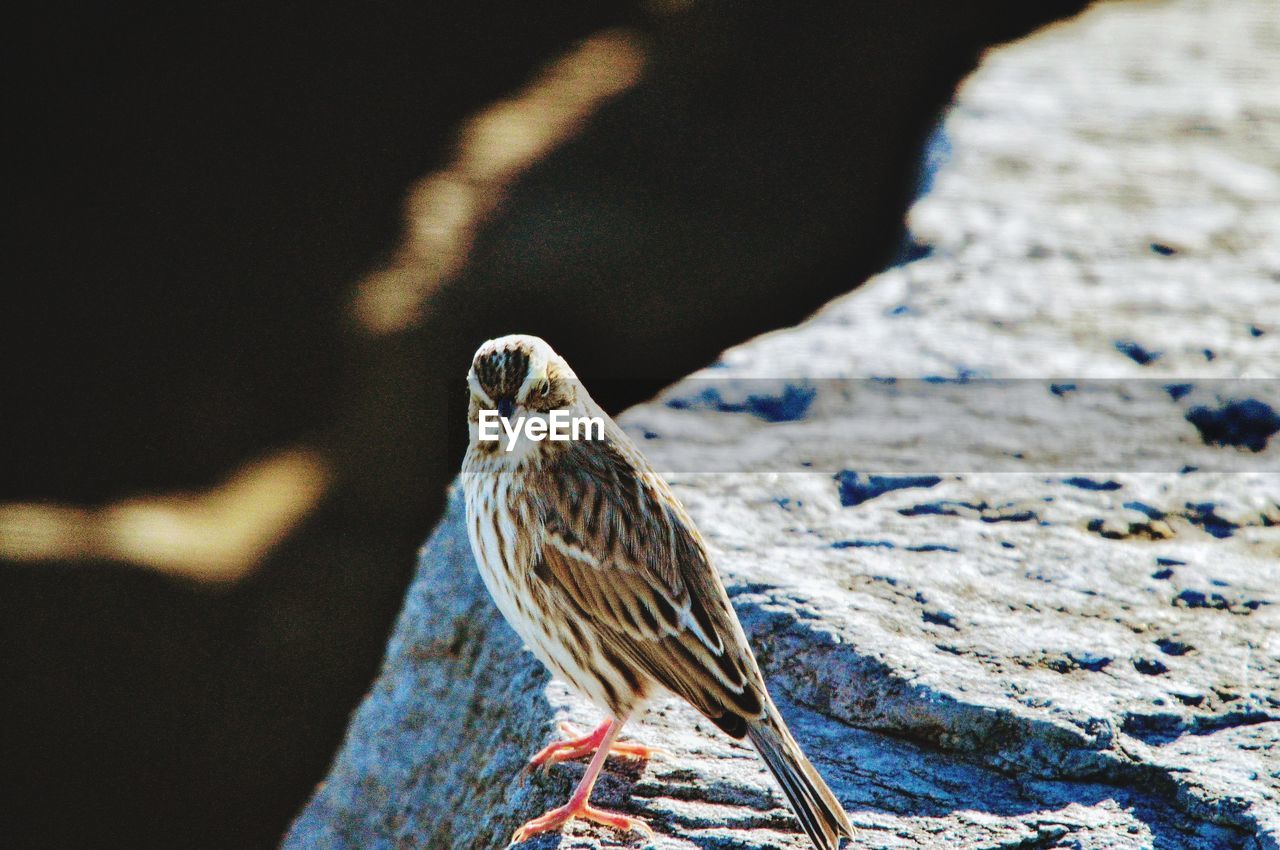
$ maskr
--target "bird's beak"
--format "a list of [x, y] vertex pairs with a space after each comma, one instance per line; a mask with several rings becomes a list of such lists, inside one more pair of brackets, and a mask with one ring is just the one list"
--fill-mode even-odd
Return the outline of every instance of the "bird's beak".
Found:
[[497, 411], [501, 418], [508, 419], [513, 416], [515, 409], [515, 404], [514, 400], [507, 398], [502, 398], [497, 401]]

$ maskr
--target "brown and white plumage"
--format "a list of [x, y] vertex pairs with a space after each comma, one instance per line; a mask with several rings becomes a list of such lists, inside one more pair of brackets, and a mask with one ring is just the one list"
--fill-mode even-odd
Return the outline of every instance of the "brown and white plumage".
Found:
[[[779, 781], [807, 834], [820, 849], [834, 848], [853, 831], [842, 807], [795, 743], [769, 697], [752, 652], [696, 527], [674, 494], [621, 429], [591, 399], [567, 364], [542, 340], [526, 335], [491, 339], [478, 350], [469, 373], [471, 442], [462, 468], [470, 538], [482, 576], [502, 613], [531, 650], [557, 675], [611, 714], [618, 728], [651, 698], [666, 691], [684, 698], [733, 738], [749, 736]], [[604, 440], [534, 441], [522, 437], [510, 452], [503, 443], [478, 440], [478, 412], [489, 408], [536, 418], [557, 409], [604, 420]], [[617, 815], [567, 810], [555, 819], [552, 812], [526, 827], [540, 832], [574, 816]], [[595, 774], [590, 769], [574, 798], [585, 808]], [[596, 773], [604, 758], [592, 762]]]

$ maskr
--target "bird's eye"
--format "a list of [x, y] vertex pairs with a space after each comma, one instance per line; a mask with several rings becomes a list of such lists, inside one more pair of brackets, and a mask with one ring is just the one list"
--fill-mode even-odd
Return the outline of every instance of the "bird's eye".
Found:
[[545, 398], [550, 394], [551, 386], [549, 379], [544, 378], [538, 386], [538, 392], [541, 397]]

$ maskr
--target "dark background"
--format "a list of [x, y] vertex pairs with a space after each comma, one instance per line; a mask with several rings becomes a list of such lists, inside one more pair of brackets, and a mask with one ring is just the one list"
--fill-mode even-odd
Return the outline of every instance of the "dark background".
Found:
[[[469, 353], [485, 338], [514, 331], [542, 334], [563, 353], [611, 411], [635, 402], [753, 334], [795, 321], [888, 263], [898, 250], [923, 144], [956, 86], [986, 48], [1078, 10], [1086, 1], [696, 3], [663, 15], [621, 3], [390, 2], [370, 3], [54, 3], [20, 9], [11, 61], [9, 281], [0, 321], [3, 368], [0, 499], [96, 505], [120, 498], [213, 486], [247, 460], [303, 439], [321, 447], [338, 473], [328, 496], [250, 577], [218, 589], [111, 563], [0, 564], [3, 818], [8, 847], [272, 847], [324, 771], [350, 713], [372, 678], [418, 547], [431, 528], [459, 459], [445, 433], [458, 408]], [[577, 39], [615, 23], [637, 27], [652, 53], [641, 83], [602, 109], [587, 129], [524, 174], [478, 239], [466, 269], [430, 297], [424, 322], [410, 331], [376, 338], [357, 333], [347, 311], [353, 286], [397, 245], [403, 199], [412, 181], [448, 162], [458, 122], [517, 87]]]

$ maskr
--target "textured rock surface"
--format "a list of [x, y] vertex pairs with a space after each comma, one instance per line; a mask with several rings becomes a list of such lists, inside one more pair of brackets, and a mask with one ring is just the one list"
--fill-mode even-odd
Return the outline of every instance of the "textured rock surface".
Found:
[[[1240, 396], [1280, 410], [1280, 17], [1270, 2], [1103, 5], [1077, 21], [993, 54], [965, 88], [947, 124], [953, 156], [911, 216], [914, 233], [933, 253], [881, 277], [803, 324], [726, 353], [723, 363], [623, 417], [705, 532], [773, 689], [794, 730], [862, 829], [855, 846], [1280, 848], [1280, 436], [1250, 446], [1206, 444], [1190, 413]], [[285, 839], [290, 848], [502, 847], [518, 822], [562, 801], [583, 767], [569, 764], [520, 784], [523, 760], [554, 736], [558, 719], [592, 726], [597, 713], [547, 677], [500, 620], [475, 574], [456, 499], [426, 548], [378, 683], [356, 715], [330, 775]], [[760, 760], [679, 703], [659, 703], [631, 734], [668, 752], [644, 765], [611, 760], [598, 799], [649, 819], [659, 848], [806, 847]], [[578, 824], [527, 847], [637, 846], [637, 840]], [[1012, 394], [973, 395], [979, 377], [1019, 379]], [[934, 378], [917, 384], [859, 379]]]

